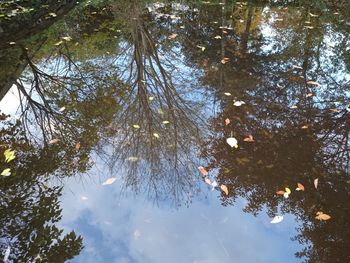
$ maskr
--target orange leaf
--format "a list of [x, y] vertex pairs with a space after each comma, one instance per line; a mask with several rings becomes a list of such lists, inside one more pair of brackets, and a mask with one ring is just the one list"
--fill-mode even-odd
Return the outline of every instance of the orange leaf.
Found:
[[305, 125], [300, 128], [302, 129], [308, 129], [310, 127], [307, 125]]
[[79, 150], [81, 146], [80, 142], [79, 142], [75, 145], [75, 149], [78, 150]]
[[305, 188], [301, 183], [297, 183], [297, 187], [296, 190], [299, 191], [304, 191], [305, 189]]
[[324, 213], [320, 211], [316, 213], [316, 215], [315, 219], [317, 219], [323, 221], [331, 219], [331, 215], [330, 217], [329, 215]]
[[225, 124], [226, 126], [230, 124], [230, 119], [228, 118], [226, 119], [225, 120]]
[[226, 195], [228, 195], [228, 189], [226, 185], [222, 184], [220, 187], [223, 192], [225, 192]]
[[285, 193], [285, 191], [281, 190], [279, 191], [277, 191], [276, 194], [279, 195], [284, 195]]
[[249, 136], [245, 138], [244, 141], [247, 142], [254, 142], [253, 136], [251, 135], [247, 135]]
[[208, 172], [203, 166], [199, 166], [198, 168], [200, 172], [202, 175], [203, 176], [208, 176]]

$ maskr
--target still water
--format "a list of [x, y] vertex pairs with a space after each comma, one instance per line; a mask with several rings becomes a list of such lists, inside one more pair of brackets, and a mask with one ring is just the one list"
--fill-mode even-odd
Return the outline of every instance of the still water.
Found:
[[[0, 43], [1, 170], [11, 169], [0, 177], [0, 248], [5, 262], [248, 262], [350, 262], [350, 179], [349, 175], [350, 89], [350, 25], [348, 9], [276, 4], [258, 4], [242, 2], [178, 2], [122, 1], [89, 1], [78, 4], [63, 15], [52, 13], [44, 17], [50, 24], [38, 32], [12, 33]], [[2, 154], [8, 149], [15, 150], [15, 159], [7, 162]]]

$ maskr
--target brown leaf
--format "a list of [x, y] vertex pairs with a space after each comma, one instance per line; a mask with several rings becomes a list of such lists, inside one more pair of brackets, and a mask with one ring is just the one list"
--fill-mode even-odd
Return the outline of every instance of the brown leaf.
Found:
[[308, 93], [306, 96], [306, 98], [314, 96], [313, 95], [313, 93]]
[[79, 142], [75, 145], [75, 149], [78, 151], [79, 150], [81, 146], [80, 142]]
[[252, 135], [248, 135], [248, 137], [244, 138], [244, 142], [254, 142], [253, 136]]
[[314, 180], [314, 185], [317, 190], [318, 184], [318, 178], [317, 178], [315, 179]]
[[307, 84], [312, 85], [316, 85], [314, 86], [320, 87], [321, 86], [318, 82], [312, 81], [307, 81]]
[[223, 64], [225, 64], [229, 62], [229, 58], [226, 58], [226, 57], [222, 59], [221, 62]]
[[112, 177], [110, 178], [108, 178], [104, 183], [103, 181], [102, 185], [109, 185], [115, 182], [117, 178], [116, 177]]
[[49, 141], [49, 144], [55, 144], [59, 142], [61, 140], [59, 139], [55, 138], [57, 139], [53, 139]]
[[198, 168], [202, 176], [208, 176], [208, 172], [203, 166], [199, 166]]
[[277, 191], [276, 194], [279, 195], [284, 195], [285, 193], [285, 191], [281, 190], [279, 191]]
[[230, 124], [230, 119], [228, 118], [225, 119], [225, 124], [226, 126]]
[[308, 129], [310, 127], [308, 125], [304, 125], [300, 128], [303, 129]]
[[320, 211], [316, 213], [316, 215], [315, 219], [322, 220], [320, 221], [325, 221], [331, 219], [331, 215], [330, 217], [329, 215], [324, 213]]
[[301, 183], [297, 183], [297, 187], [296, 190], [299, 191], [304, 191], [305, 189], [305, 188]]
[[222, 184], [220, 187], [223, 192], [227, 195], [228, 195], [228, 189], [226, 185]]

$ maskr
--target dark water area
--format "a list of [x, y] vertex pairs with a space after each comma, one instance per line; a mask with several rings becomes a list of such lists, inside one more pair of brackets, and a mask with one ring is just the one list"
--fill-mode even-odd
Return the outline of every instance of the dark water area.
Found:
[[[0, 240], [1, 262], [188, 262], [194, 263], [229, 262], [350, 262], [350, 37], [349, 7], [340, 4], [306, 5], [285, 2], [185, 1], [183, 2], [121, 1], [68, 1], [66, 6], [57, 5], [22, 9], [10, 12], [12, 5], [0, 6], [0, 36], [0, 67]], [[41, 25], [23, 27], [23, 21], [10, 28], [11, 20], [23, 16], [29, 20], [31, 12], [36, 12], [35, 21]]]

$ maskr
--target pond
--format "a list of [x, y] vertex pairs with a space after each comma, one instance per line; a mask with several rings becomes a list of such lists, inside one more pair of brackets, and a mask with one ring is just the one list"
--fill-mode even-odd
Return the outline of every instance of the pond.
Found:
[[244, 262], [350, 262], [350, 30], [349, 7], [345, 5], [299, 4], [286, 1], [257, 2], [215, 1], [101, 1], [63, 1], [52, 4], [16, 8], [8, 1], [0, 7], [0, 120], [1, 124], [0, 173], [0, 249], [3, 262]]

